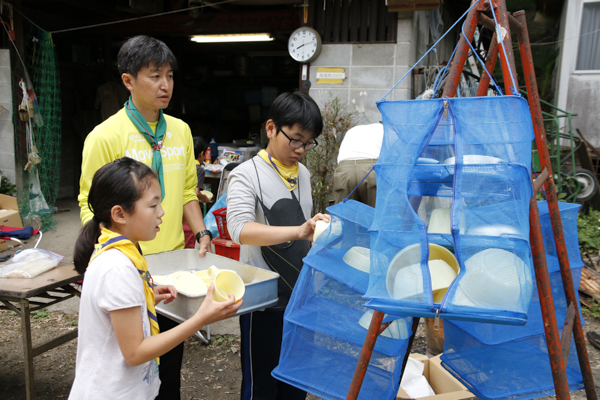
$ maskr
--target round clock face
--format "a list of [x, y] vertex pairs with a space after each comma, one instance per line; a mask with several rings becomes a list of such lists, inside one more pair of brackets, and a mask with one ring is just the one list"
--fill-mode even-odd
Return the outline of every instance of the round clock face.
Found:
[[317, 58], [321, 50], [321, 39], [317, 31], [308, 27], [301, 27], [294, 31], [291, 35], [288, 42], [288, 49], [289, 53], [293, 59], [299, 62], [306, 63], [310, 62]]

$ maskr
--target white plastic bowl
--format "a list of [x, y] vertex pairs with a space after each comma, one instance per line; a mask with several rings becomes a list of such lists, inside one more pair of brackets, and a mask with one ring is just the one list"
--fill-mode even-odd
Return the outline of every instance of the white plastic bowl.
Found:
[[513, 253], [502, 249], [492, 248], [478, 252], [465, 261], [465, 274], [458, 283], [456, 292], [452, 304], [484, 308], [488, 308], [512, 310], [519, 308], [522, 297], [531, 296], [532, 282], [530, 277], [527, 273], [526, 265], [520, 258]]
[[[409, 332], [408, 327], [404, 318], [400, 318], [391, 322], [389, 326], [381, 333], [382, 336], [395, 339], [399, 339], [403, 340], [409, 338]], [[359, 321], [359, 325], [368, 331], [374, 311], [369, 309], [362, 315]]]
[[179, 293], [183, 294], [189, 297], [194, 297], [205, 296], [207, 292], [207, 287], [204, 281], [199, 277], [190, 272], [186, 271], [177, 271], [172, 276], [172, 280], [173, 284]]
[[343, 261], [350, 266], [356, 269], [366, 273], [370, 273], [370, 249], [368, 248], [358, 246], [354, 246], [347, 251], [343, 257]]
[[[492, 164], [505, 163], [505, 161], [499, 158], [490, 156], [476, 155], [463, 155], [463, 164]], [[455, 165], [455, 157], [449, 157], [441, 163], [444, 165]]]
[[508, 225], [504, 224], [485, 224], [483, 225], [478, 225], [470, 227], [466, 232], [467, 235], [495, 236], [500, 236], [504, 234], [511, 235], [515, 235], [522, 236], [518, 229], [513, 226]]
[[316, 241], [320, 234], [322, 233], [329, 227], [330, 223], [322, 220], [317, 220], [313, 235], [313, 242]]
[[[451, 234], [451, 208], [437, 208], [432, 211], [429, 219], [429, 223], [427, 229], [427, 233]], [[464, 214], [461, 210], [459, 213], [460, 217], [459, 226], [460, 232], [464, 232], [465, 226], [465, 219]]]

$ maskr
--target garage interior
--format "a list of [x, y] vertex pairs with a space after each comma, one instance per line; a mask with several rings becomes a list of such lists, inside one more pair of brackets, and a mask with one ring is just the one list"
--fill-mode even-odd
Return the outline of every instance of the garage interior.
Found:
[[[178, 60], [173, 97], [165, 112], [188, 123], [194, 136], [203, 136], [208, 142], [213, 138], [219, 143], [230, 143], [253, 138], [260, 142], [260, 129], [272, 101], [279, 92], [300, 90], [300, 65], [287, 54], [287, 40], [292, 31], [304, 24], [304, 4], [293, 0], [243, 0], [214, 2], [195, 0], [170, 1], [166, 0], [13, 0], [12, 21], [17, 37], [16, 44], [21, 38], [27, 50], [33, 25], [51, 33], [59, 62], [62, 108], [61, 182], [57, 198], [76, 198], [79, 188], [81, 152], [86, 135], [103, 119], [98, 97], [98, 88], [109, 82], [121, 82], [116, 66], [117, 53], [123, 42], [133, 35], [144, 34], [163, 40], [173, 51]], [[198, 43], [190, 41], [191, 35], [253, 33], [269, 33], [274, 40], [266, 42], [227, 43]], [[2, 19], [6, 21], [11, 17], [3, 7]], [[4, 47], [12, 46], [5, 36]]]

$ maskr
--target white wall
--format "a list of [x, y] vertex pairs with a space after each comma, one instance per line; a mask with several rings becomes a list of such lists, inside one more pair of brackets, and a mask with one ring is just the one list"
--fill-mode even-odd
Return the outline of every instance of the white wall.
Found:
[[16, 184], [14, 136], [14, 131], [12, 119], [13, 112], [11, 78], [10, 53], [9, 49], [0, 49], [0, 105], [7, 109], [0, 116], [0, 170], [2, 170], [2, 175], [7, 176], [11, 183]]
[[[324, 44], [320, 55], [310, 66], [310, 76], [311, 86], [309, 93], [320, 106], [337, 96], [342, 101], [353, 105], [357, 111], [364, 113], [363, 123], [371, 123], [381, 121], [381, 114], [375, 105], [412, 66], [417, 60], [417, 47], [427, 49], [428, 32], [427, 19], [427, 12], [399, 13], [397, 36], [397, 43], [351, 44]], [[331, 84], [316, 84], [317, 67], [335, 67], [344, 68], [347, 76], [341, 85]], [[413, 98], [412, 83], [413, 79], [412, 74], [408, 74], [404, 80], [385, 98], [389, 100], [403, 100]], [[420, 55], [425, 52], [419, 51]]]
[[576, 71], [577, 52], [579, 43], [581, 17], [584, 3], [598, 0], [570, 0], [565, 3], [559, 38], [560, 42], [560, 52], [559, 57], [557, 94], [555, 103], [557, 107], [569, 112], [578, 114], [573, 120], [573, 129], [579, 128], [586, 138], [596, 147], [600, 147], [600, 71]]

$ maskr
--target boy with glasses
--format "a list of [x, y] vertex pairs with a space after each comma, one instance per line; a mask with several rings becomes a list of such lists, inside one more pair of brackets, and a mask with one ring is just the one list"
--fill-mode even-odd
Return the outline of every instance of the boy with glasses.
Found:
[[241, 399], [284, 399], [288, 400], [305, 399], [307, 393], [271, 377], [271, 371], [278, 365], [282, 338], [284, 312], [308, 251], [317, 220], [330, 221], [330, 216], [319, 214], [310, 219], [312, 204], [310, 175], [306, 167], [299, 162], [305, 153], [317, 145], [316, 138], [321, 134], [323, 125], [320, 111], [313, 99], [302, 93], [282, 93], [276, 98], [271, 107], [265, 127], [269, 141], [268, 147], [252, 159], [240, 165], [230, 173], [227, 203], [227, 226], [233, 241], [241, 245], [240, 262], [279, 273], [278, 288], [278, 302], [274, 307], [240, 316], [240, 326], [242, 341], [242, 382]]

